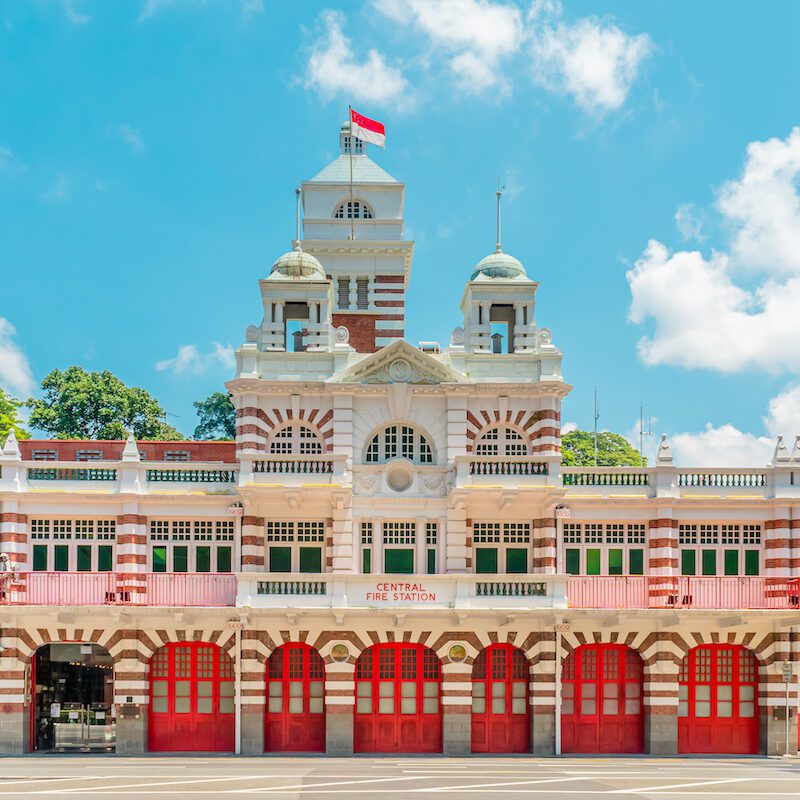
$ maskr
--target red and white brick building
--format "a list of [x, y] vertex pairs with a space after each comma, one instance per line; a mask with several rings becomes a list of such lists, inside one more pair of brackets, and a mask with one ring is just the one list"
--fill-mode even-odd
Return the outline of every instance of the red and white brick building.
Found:
[[[404, 753], [530, 752], [779, 753], [786, 747], [785, 678], [798, 657], [800, 606], [800, 448], [778, 445], [771, 465], [752, 470], [678, 468], [663, 440], [655, 464], [641, 468], [563, 468], [560, 453], [561, 402], [571, 388], [562, 378], [562, 355], [535, 316], [536, 281], [500, 247], [464, 275], [463, 321], [446, 344], [404, 342], [404, 307], [414, 245], [403, 239], [404, 186], [371, 161], [355, 141], [351, 193], [349, 136], [341, 131], [341, 156], [303, 185], [303, 235], [260, 281], [263, 319], [248, 327], [229, 388], [237, 413], [236, 443], [175, 442], [7, 441], [0, 457], [0, 548], [8, 568], [0, 577], [0, 750], [59, 750]], [[789, 682], [789, 750], [797, 751], [796, 680]]]

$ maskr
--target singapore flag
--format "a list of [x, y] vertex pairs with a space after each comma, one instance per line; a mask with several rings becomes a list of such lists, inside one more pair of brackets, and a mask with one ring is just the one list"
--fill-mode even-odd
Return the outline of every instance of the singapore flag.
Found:
[[385, 132], [385, 128], [383, 124], [362, 115], [350, 108], [350, 116], [351, 134], [361, 140], [378, 146], [384, 149], [386, 139]]

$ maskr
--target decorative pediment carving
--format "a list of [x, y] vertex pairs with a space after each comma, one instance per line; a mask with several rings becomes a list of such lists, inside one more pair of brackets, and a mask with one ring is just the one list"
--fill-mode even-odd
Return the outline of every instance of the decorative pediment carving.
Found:
[[463, 376], [431, 356], [420, 351], [403, 341], [399, 341], [384, 348], [333, 376], [329, 381], [339, 383], [385, 384], [427, 384], [456, 383], [465, 381]]

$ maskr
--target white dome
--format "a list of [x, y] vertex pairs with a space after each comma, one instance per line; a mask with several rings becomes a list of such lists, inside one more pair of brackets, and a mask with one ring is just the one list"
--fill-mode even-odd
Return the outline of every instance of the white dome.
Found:
[[294, 249], [282, 255], [272, 266], [268, 279], [281, 280], [285, 279], [306, 280], [326, 280], [326, 273], [319, 261], [312, 255], [304, 252], [297, 242]]
[[527, 278], [525, 270], [520, 261], [508, 254], [498, 250], [481, 260], [474, 269], [470, 278], [471, 281], [481, 277], [496, 279], [510, 279]]

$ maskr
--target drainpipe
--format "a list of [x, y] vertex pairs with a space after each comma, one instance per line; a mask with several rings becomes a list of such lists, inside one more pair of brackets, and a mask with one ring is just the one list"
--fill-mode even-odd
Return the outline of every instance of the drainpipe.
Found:
[[556, 624], [555, 627], [555, 755], [562, 755], [561, 714], [562, 700], [561, 695], [562, 650], [561, 643], [562, 637], [560, 624]]

